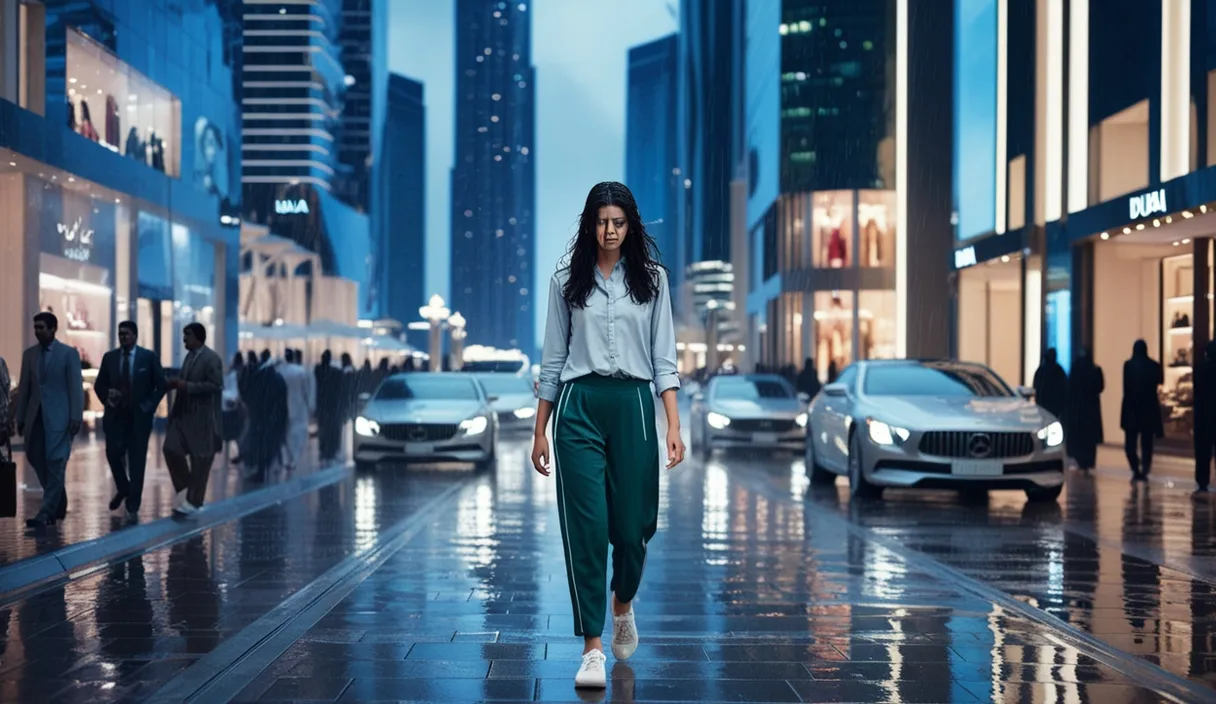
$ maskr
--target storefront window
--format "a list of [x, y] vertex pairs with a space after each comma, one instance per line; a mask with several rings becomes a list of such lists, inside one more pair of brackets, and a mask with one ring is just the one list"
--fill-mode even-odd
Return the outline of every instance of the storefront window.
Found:
[[1193, 431], [1193, 333], [1192, 320], [1194, 300], [1193, 280], [1193, 258], [1190, 254], [1163, 258], [1161, 271], [1163, 299], [1162, 304], [1162, 364], [1166, 369], [1161, 394], [1166, 439], [1189, 440]]
[[859, 359], [891, 359], [896, 357], [896, 297], [894, 291], [862, 291], [859, 295], [858, 317], [859, 321]]
[[173, 223], [172, 230], [175, 276], [174, 323], [175, 331], [180, 331], [187, 323], [200, 322], [206, 328], [208, 340], [214, 340], [215, 331], [215, 246], [183, 225]]
[[840, 291], [828, 292], [815, 292], [814, 306], [815, 336], [815, 363], [821, 378], [830, 381], [853, 360], [854, 296], [851, 291]]
[[872, 191], [859, 191], [858, 197], [859, 253], [859, 266], [869, 268], [895, 269], [895, 228], [896, 200], [894, 191]]
[[180, 103], [176, 97], [118, 59], [102, 46], [76, 30], [68, 30], [66, 51], [68, 124], [73, 131], [116, 152], [145, 163], [150, 167], [177, 178], [180, 171]]
[[78, 349], [85, 368], [95, 368], [111, 342], [115, 256], [116, 210], [113, 203], [64, 189], [57, 185], [34, 178], [27, 178], [26, 226], [35, 230], [40, 244], [39, 310], [54, 313], [59, 319], [60, 340]]
[[815, 268], [845, 268], [853, 266], [853, 230], [854, 226], [853, 199], [854, 191], [833, 191], [829, 192], [818, 192], [813, 195], [812, 217], [813, 264]]

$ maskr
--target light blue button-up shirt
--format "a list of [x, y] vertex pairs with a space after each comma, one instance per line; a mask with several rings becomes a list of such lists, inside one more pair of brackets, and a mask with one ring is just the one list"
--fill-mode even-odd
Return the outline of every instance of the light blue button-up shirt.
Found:
[[659, 269], [659, 296], [646, 304], [637, 304], [628, 293], [623, 259], [606, 278], [596, 266], [596, 284], [583, 308], [570, 308], [562, 294], [569, 276], [568, 268], [561, 266], [551, 279], [546, 327], [539, 382], [539, 397], [552, 402], [556, 400], [562, 383], [591, 374], [653, 380], [657, 394], [680, 386], [676, 362], [676, 343], [668, 278], [665, 270]]

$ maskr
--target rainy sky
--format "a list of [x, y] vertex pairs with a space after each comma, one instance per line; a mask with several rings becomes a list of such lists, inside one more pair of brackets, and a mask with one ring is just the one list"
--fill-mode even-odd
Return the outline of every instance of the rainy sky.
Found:
[[[533, 61], [537, 71], [537, 238], [537, 333], [542, 334], [548, 278], [571, 236], [588, 190], [600, 180], [624, 180], [627, 49], [677, 31], [671, 0], [619, 0], [609, 4], [594, 0], [533, 0]], [[417, 0], [396, 0], [390, 4], [389, 69], [424, 83], [427, 112], [427, 290], [448, 297], [450, 248], [449, 178], [454, 148], [454, 3]]]

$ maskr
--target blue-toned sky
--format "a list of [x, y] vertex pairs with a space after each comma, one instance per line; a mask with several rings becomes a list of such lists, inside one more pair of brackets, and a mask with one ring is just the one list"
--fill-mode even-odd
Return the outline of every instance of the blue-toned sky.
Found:
[[[626, 70], [628, 49], [676, 31], [675, 2], [668, 0], [533, 0], [533, 61], [537, 71], [537, 256], [537, 332], [542, 334], [548, 278], [571, 236], [588, 190], [599, 181], [624, 179]], [[424, 82], [427, 111], [427, 219], [427, 289], [447, 297], [449, 286], [449, 181], [454, 149], [453, 124], [454, 100], [454, 2], [450, 0], [390, 0], [390, 70]]]

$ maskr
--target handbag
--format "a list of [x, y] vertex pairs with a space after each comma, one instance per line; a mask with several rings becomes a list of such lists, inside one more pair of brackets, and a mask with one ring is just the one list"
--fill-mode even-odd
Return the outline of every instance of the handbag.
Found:
[[0, 517], [15, 517], [17, 509], [17, 467], [13, 459], [11, 441], [5, 441], [3, 446], [6, 452], [0, 454]]

